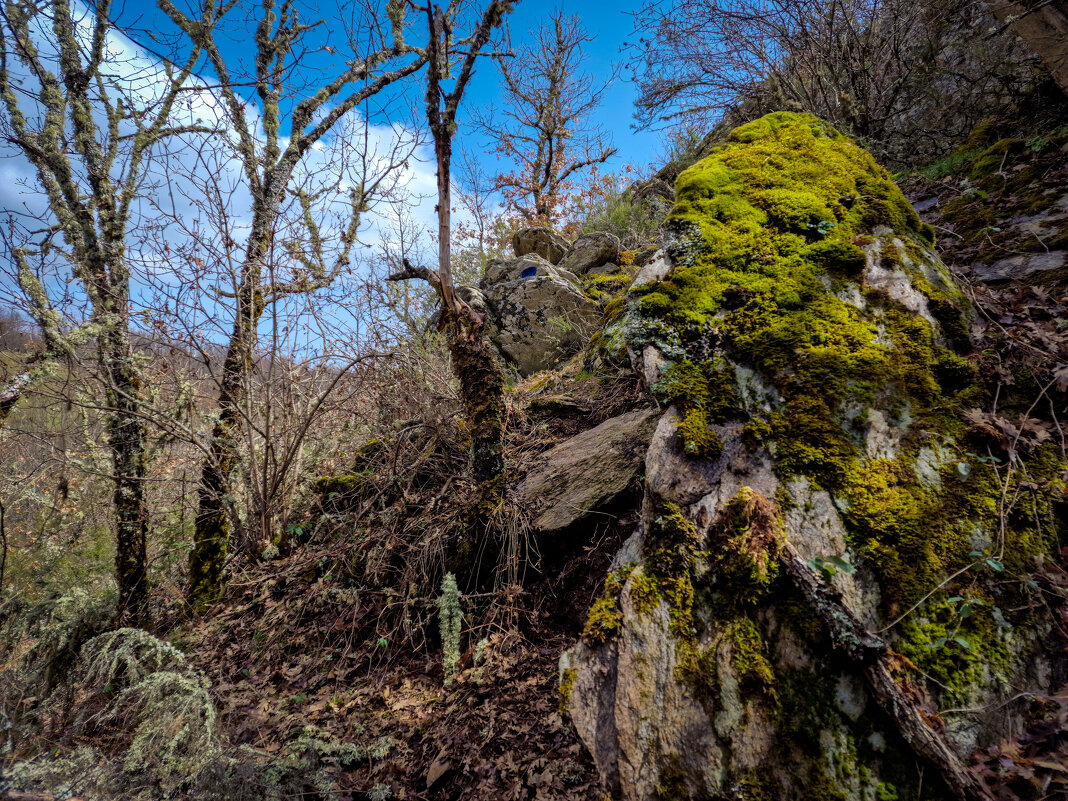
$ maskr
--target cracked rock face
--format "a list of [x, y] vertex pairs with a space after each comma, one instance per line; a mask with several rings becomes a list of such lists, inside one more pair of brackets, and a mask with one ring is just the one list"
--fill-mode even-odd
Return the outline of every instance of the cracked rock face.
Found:
[[559, 444], [545, 453], [516, 491], [522, 505], [541, 510], [532, 525], [543, 533], [560, 532], [603, 509], [627, 490], [643, 467], [645, 452], [659, 416], [655, 410], [638, 410], [612, 418]]
[[535, 253], [512, 259], [495, 259], [488, 265], [481, 287], [492, 318], [491, 338], [507, 359], [515, 364], [521, 375], [527, 375], [552, 367], [582, 348], [600, 324], [601, 314], [599, 307], [582, 292], [573, 273], [552, 264]]
[[[992, 604], [1004, 583], [967, 567], [1000, 527], [994, 511], [1002, 492], [993, 468], [968, 456], [963, 412], [975, 385], [974, 370], [950, 349], [964, 316], [964, 302], [905, 203], [882, 169], [847, 139], [808, 116], [777, 114], [738, 129], [724, 146], [680, 177], [677, 215], [693, 235], [633, 285], [629, 310], [614, 322], [636, 369], [665, 407], [645, 455], [645, 494], [639, 528], [622, 549], [578, 643], [561, 659], [561, 685], [569, 714], [614, 798], [637, 801], [671, 798], [831, 798], [852, 801], [916, 797], [920, 779], [912, 747], [878, 708], [861, 669], [837, 650], [807, 600], [766, 560], [772, 528], [868, 631], [885, 630], [891, 648], [905, 655], [901, 668], [930, 709], [1000, 708], [998, 715], [947, 717], [943, 736], [963, 760], [976, 745], [997, 741], [1020, 722], [999, 701], [1005, 688], [1051, 692], [1041, 627], [1022, 619], [1010, 627], [959, 616], [960, 595], [982, 591]], [[1034, 547], [1029, 522], [997, 534], [1019, 549]], [[946, 652], [947, 632], [963, 632], [969, 648]], [[841, 163], [824, 185], [812, 165]], [[923, 797], [946, 797], [928, 776]], [[755, 497], [765, 511], [763, 531], [754, 522]]]
[[561, 267], [579, 275], [584, 274], [604, 265], [612, 263], [618, 264], [621, 248], [620, 239], [613, 234], [602, 231], [580, 235], [560, 262]]

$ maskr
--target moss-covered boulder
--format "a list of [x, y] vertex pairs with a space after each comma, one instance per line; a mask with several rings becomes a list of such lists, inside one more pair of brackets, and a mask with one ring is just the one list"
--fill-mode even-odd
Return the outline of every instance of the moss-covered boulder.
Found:
[[[566, 707], [614, 794], [624, 799], [880, 799], [949, 797], [918, 738], [887, 710], [886, 693], [906, 695], [924, 733], [946, 746], [942, 766], [1005, 734], [1017, 711], [1008, 700], [1024, 689], [1047, 692], [1051, 674], [1033, 571], [1056, 543], [1062, 460], [1049, 447], [992, 449], [976, 427], [986, 400], [971, 363], [958, 351], [967, 345], [967, 304], [931, 248], [933, 237], [883, 169], [850, 140], [812, 116], [775, 113], [737, 129], [705, 159], [678, 176], [669, 268], [631, 286], [627, 309], [599, 339], [620, 344], [666, 408], [647, 454], [643, 524], [621, 552], [583, 638], [562, 660]], [[879, 646], [881, 688], [857, 643], [846, 642], [835, 613]], [[803, 591], [799, 572], [821, 585]], [[816, 609], [821, 591], [837, 605]]]

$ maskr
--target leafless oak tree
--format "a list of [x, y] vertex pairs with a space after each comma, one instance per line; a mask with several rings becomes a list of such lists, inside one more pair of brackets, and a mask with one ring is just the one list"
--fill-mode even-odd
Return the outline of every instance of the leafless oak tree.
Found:
[[[133, 623], [141, 619], [146, 591], [145, 425], [142, 415], [142, 383], [130, 339], [129, 303], [132, 282], [124, 246], [149, 151], [165, 138], [197, 127], [174, 127], [171, 113], [201, 52], [194, 46], [181, 65], [162, 65], [162, 83], [149, 90], [113, 50], [110, 0], [99, 0], [80, 10], [66, 0], [35, 3], [10, 0], [4, 3], [0, 25], [0, 94], [3, 98], [5, 138], [33, 167], [46, 204], [43, 222], [10, 219], [8, 243], [26, 308], [41, 330], [45, 349], [7, 392], [6, 406], [57, 359], [69, 354], [90, 335], [95, 336], [106, 395], [107, 436], [112, 458], [117, 541], [116, 562], [120, 618]], [[76, 283], [90, 310], [84, 325], [71, 328], [55, 305], [52, 293], [62, 284], [62, 274], [45, 272], [57, 265]]]
[[496, 176], [496, 189], [502, 190], [510, 208], [531, 222], [553, 225], [577, 175], [586, 168], [603, 163], [615, 153], [607, 131], [590, 123], [590, 115], [600, 104], [611, 77], [599, 85], [593, 75], [583, 70], [584, 47], [593, 41], [577, 16], [567, 16], [558, 8], [546, 22], [533, 31], [529, 43], [513, 53], [497, 52], [496, 57], [502, 82], [503, 106], [476, 115], [477, 123], [496, 145], [499, 155], [515, 164], [514, 170]]
[[[206, 55], [220, 82], [216, 90], [220, 92], [252, 201], [252, 218], [234, 296], [234, 321], [220, 380], [217, 421], [202, 471], [195, 541], [191, 556], [188, 601], [196, 609], [217, 598], [222, 589], [223, 570], [231, 533], [231, 514], [228, 506], [231, 478], [237, 463], [241, 405], [247, 390], [259, 323], [266, 306], [291, 293], [312, 291], [330, 284], [347, 263], [372, 186], [354, 186], [350, 192], [350, 216], [341, 236], [343, 246], [330, 262], [324, 259], [320, 234], [311, 218], [311, 208], [319, 199], [293, 182], [302, 158], [349, 113], [394, 83], [420, 70], [428, 55], [405, 40], [405, 3], [389, 0], [383, 9], [367, 4], [351, 29], [362, 37], [353, 41], [352, 58], [344, 69], [311, 89], [297, 84], [304, 37], [323, 22], [303, 23], [292, 0], [261, 0], [253, 40], [255, 59], [253, 75], [234, 76], [217, 42], [216, 30], [238, 0], [206, 0], [197, 19], [186, 15], [169, 0], [160, 0], [160, 7]], [[266, 269], [286, 193], [295, 194], [306, 214], [308, 251], [294, 250], [290, 255], [303, 269], [290, 280], [271, 280]], [[250, 103], [256, 105], [266, 141], [260, 142], [247, 114]], [[288, 134], [283, 133], [283, 120], [290, 103]], [[255, 91], [254, 100], [241, 91], [246, 84]]]

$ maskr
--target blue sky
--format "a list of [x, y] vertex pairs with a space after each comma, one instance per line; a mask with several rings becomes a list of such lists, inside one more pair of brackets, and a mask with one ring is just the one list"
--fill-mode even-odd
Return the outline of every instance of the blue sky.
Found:
[[[201, 285], [186, 280], [193, 261], [222, 276], [222, 284], [243, 253], [240, 239], [250, 213], [239, 167], [224, 154], [229, 151], [209, 145], [205, 149], [176, 147], [157, 158], [156, 189], [164, 190], [159, 197], [165, 218], [149, 200], [137, 200], [140, 217], [133, 224], [157, 225], [155, 239], [132, 238], [128, 255], [139, 260], [146, 275], [139, 277], [134, 301], [148, 309], [172, 308], [177, 316], [178, 301], [162, 303], [152, 292], [174, 295], [178, 287]], [[116, 35], [114, 45], [120, 52], [121, 71], [134, 71], [142, 84], [160, 74], [156, 53], [171, 53], [172, 42], [184, 49], [188, 44], [152, 1], [119, 3], [117, 21], [127, 36]], [[603, 169], [614, 172], [629, 164], [640, 169], [655, 161], [661, 150], [658, 133], [632, 129], [634, 90], [622, 68], [615, 83], [608, 90], [595, 120], [610, 132], [618, 152]], [[565, 13], [578, 15], [594, 41], [588, 45], [585, 68], [602, 81], [612, 74], [612, 67], [629, 56], [619, 50], [631, 34], [631, 17], [620, 7], [607, 10], [591, 1], [563, 3]], [[30, 222], [48, 217], [32, 168], [23, 155], [0, 148], [0, 209], [13, 212]], [[497, 69], [490, 58], [483, 59], [463, 103], [458, 143], [480, 155], [488, 175], [510, 167], [494, 163], [493, 147], [472, 136], [471, 128], [463, 126], [464, 112], [494, 102], [498, 89]], [[411, 191], [401, 204], [424, 234], [434, 230], [434, 169], [429, 148], [422, 148], [423, 163], [414, 162], [407, 172]], [[224, 191], [236, 241], [220, 248], [215, 240], [226, 239], [195, 206], [197, 191], [206, 183]], [[337, 26], [318, 29], [316, 36], [334, 35], [334, 56], [319, 48], [315, 57], [302, 60], [308, 79], [305, 91], [311, 91], [344, 69], [344, 51], [334, 32]], [[199, 298], [196, 314], [184, 312], [175, 318], [191, 330], [201, 330], [210, 341], [223, 337], [229, 326], [220, 304]], [[393, 241], [395, 228], [387, 228], [381, 207], [376, 207], [360, 237], [361, 251], [353, 255], [365, 265]], [[230, 34], [218, 38], [228, 65], [252, 58], [251, 29], [236, 8]], [[551, 14], [554, 6], [524, 0], [509, 18], [513, 44], [522, 44], [529, 30]], [[343, 150], [348, 143], [339, 137], [305, 156], [304, 171], [310, 175], [333, 170], [335, 146]], [[0, 302], [19, 302], [7, 264], [0, 268]], [[423, 122], [421, 80], [409, 82], [408, 104]], [[189, 118], [219, 101], [210, 93], [200, 92], [187, 113]], [[214, 251], [197, 245], [196, 258], [187, 258], [174, 248], [199, 241], [217, 245]], [[380, 147], [391, 136], [393, 128], [372, 125]], [[79, 315], [82, 298], [75, 293], [66, 304], [73, 319]], [[192, 175], [195, 180], [171, 185], [172, 166], [179, 175]], [[199, 5], [198, 0], [173, 0], [181, 8]], [[352, 282], [341, 282], [330, 291], [345, 292]], [[302, 8], [314, 7], [315, 0], [298, 0]], [[200, 72], [207, 83], [214, 83], [209, 69]], [[259, 0], [244, 0], [255, 14]], [[432, 261], [429, 250], [423, 250], [424, 261]], [[54, 285], [65, 286], [59, 273]], [[386, 122], [382, 117], [371, 117], [374, 123]], [[411, 122], [411, 116], [390, 122]], [[413, 30], [418, 32], [420, 20], [414, 20]], [[207, 152], [210, 164], [201, 161]], [[359, 270], [352, 280], [362, 279]], [[195, 164], [189, 159], [200, 153]]]
[[[611, 172], [627, 164], [637, 167], [647, 166], [660, 155], [660, 135], [646, 126], [641, 131], [632, 128], [635, 91], [626, 69], [620, 69], [616, 78], [607, 91], [594, 121], [611, 133], [613, 144], [619, 151], [605, 166]], [[558, 5], [567, 15], [579, 15], [585, 28], [594, 39], [587, 47], [587, 60], [584, 66], [598, 81], [607, 81], [615, 64], [620, 65], [634, 54], [620, 53], [621, 45], [632, 37], [632, 19], [629, 13], [639, 0], [609, 8], [593, 0], [571, 0]], [[174, 28], [162, 13], [147, 4], [138, 8], [131, 4], [120, 7], [119, 22], [130, 36], [149, 49], [158, 49]], [[534, 0], [524, 0], [516, 3], [508, 22], [513, 40], [517, 45], [525, 40], [529, 31], [548, 18], [556, 6]], [[466, 112], [475, 106], [487, 106], [497, 97], [498, 79], [495, 66], [489, 58], [480, 64], [461, 108], [461, 125]], [[339, 52], [335, 57], [321, 51], [307, 63], [310, 68], [322, 71], [323, 76], [335, 74], [342, 69], [343, 53]], [[236, 35], [229, 40], [221, 39], [224, 58], [248, 58], [252, 47], [246, 38]], [[484, 167], [491, 169], [492, 161], [487, 144], [482, 143], [474, 149], [483, 155]], [[459, 140], [470, 142], [471, 130], [460, 128]], [[410, 84], [415, 97], [421, 97], [421, 86], [417, 80]], [[177, 0], [179, 9], [193, 4]], [[334, 26], [328, 25], [320, 31], [328, 34]], [[414, 21], [415, 31], [419, 31], [421, 19]], [[153, 41], [150, 30], [159, 38]]]

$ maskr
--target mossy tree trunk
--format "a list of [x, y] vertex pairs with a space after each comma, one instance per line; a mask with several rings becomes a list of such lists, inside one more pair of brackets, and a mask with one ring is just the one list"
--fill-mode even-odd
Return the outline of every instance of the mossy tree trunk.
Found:
[[[350, 190], [350, 216], [334, 255], [325, 253], [314, 211], [327, 192], [353, 180], [353, 171], [347, 171], [335, 186], [308, 192], [296, 170], [304, 156], [348, 114], [388, 86], [416, 72], [426, 61], [426, 52], [407, 44], [404, 37], [406, 4], [390, 2], [384, 6], [390, 29], [384, 30], [370, 2], [359, 9], [372, 17], [364, 27], [353, 26], [366, 37], [345, 68], [312, 93], [294, 75], [294, 65], [300, 60], [302, 36], [315, 26], [301, 23], [292, 0], [263, 0], [254, 35], [255, 71], [252, 83], [263, 124], [263, 140], [249, 125], [246, 106], [253, 100], [232, 77], [214, 36], [217, 25], [234, 4], [221, 0], [206, 0], [195, 20], [168, 0], [161, 0], [160, 8], [208, 58], [219, 80], [218, 89], [252, 200], [252, 219], [236, 290], [233, 295], [235, 319], [220, 377], [217, 402], [218, 416], [201, 470], [194, 547], [191, 553], [187, 599], [191, 609], [198, 610], [219, 597], [223, 587], [223, 571], [235, 519], [232, 497], [234, 474], [239, 464], [243, 411], [253, 373], [253, 357], [261, 318], [269, 305], [290, 294], [311, 293], [330, 285], [348, 264], [363, 212], [389, 173], [407, 162], [408, 152], [393, 151], [387, 165], [363, 163], [361, 182]], [[287, 196], [295, 199], [306, 241], [275, 247], [274, 234], [287, 212], [284, 206]], [[287, 108], [290, 130], [283, 135], [282, 120]], [[362, 42], [352, 41], [355, 52]]]
[[146, 456], [146, 433], [142, 410], [141, 382], [129, 341], [126, 325], [113, 327], [101, 333], [99, 341], [100, 360], [106, 376], [107, 437], [113, 464], [114, 502], [116, 518], [116, 541], [115, 574], [119, 592], [118, 609], [120, 621], [127, 625], [138, 625], [144, 622], [147, 597], [147, 564], [146, 560], [148, 517], [145, 500]]
[[[250, 245], [250, 254], [238, 289], [237, 314], [222, 369], [218, 400], [218, 418], [213, 428], [207, 456], [203, 462], [198, 492], [198, 508], [195, 524], [194, 546], [190, 555], [188, 601], [193, 609], [199, 609], [218, 599], [223, 587], [223, 571], [230, 542], [232, 522], [230, 495], [231, 479], [239, 460], [238, 440], [241, 430], [241, 407], [246, 398], [252, 367], [252, 352], [258, 324], [263, 312], [260, 261]], [[254, 238], [264, 253], [268, 242], [266, 231]]]
[[[95, 335], [104, 391], [107, 441], [111, 456], [116, 524], [116, 580], [119, 588], [118, 619], [125, 626], [143, 623], [147, 588], [146, 549], [148, 518], [145, 502], [146, 449], [145, 408], [139, 373], [129, 334], [130, 272], [124, 253], [132, 205], [139, 195], [145, 158], [156, 144], [168, 136], [205, 130], [200, 126], [173, 126], [173, 104], [199, 58], [201, 49], [193, 46], [184, 65], [169, 65], [151, 109], [114, 79], [107, 43], [112, 32], [110, 0], [95, 3], [90, 32], [83, 28], [83, 14], [66, 0], [54, 0], [36, 5], [8, 3], [0, 28], [0, 88], [10, 141], [35, 169], [37, 182], [47, 204], [44, 232], [19, 230], [11, 222], [8, 244], [27, 309], [40, 329], [47, 348], [33, 367], [4, 392], [0, 424], [31, 382], [48, 374], [58, 358], [75, 356], [78, 348]], [[86, 297], [91, 311], [84, 325], [71, 329], [52, 301], [51, 288], [41, 278], [37, 263], [64, 266]], [[8, 72], [7, 58], [18, 58], [29, 77], [16, 84]], [[46, 34], [49, 42], [44, 56], [35, 43]], [[28, 114], [20, 105], [28, 97]]]
[[[453, 370], [459, 383], [471, 439], [470, 458], [472, 477], [476, 484], [476, 496], [468, 533], [482, 539], [479, 543], [461, 543], [472, 556], [466, 563], [496, 563], [495, 552], [492, 560], [477, 560], [473, 554], [481, 550], [483, 557], [486, 536], [492, 538], [491, 522], [505, 499], [505, 467], [503, 453], [505, 414], [503, 371], [497, 354], [484, 335], [484, 317], [458, 296], [451, 268], [451, 158], [457, 111], [480, 52], [512, 7], [506, 2], [491, 0], [474, 30], [464, 39], [455, 39], [452, 27], [455, 18], [428, 4], [426, 8], [428, 31], [426, 101], [427, 120], [434, 140], [437, 171], [438, 267], [436, 272], [404, 262], [405, 269], [388, 277], [393, 281], [420, 278], [431, 284], [441, 300], [441, 325], [447, 336]], [[452, 91], [445, 93], [441, 82], [453, 77], [453, 70], [457, 70]]]

